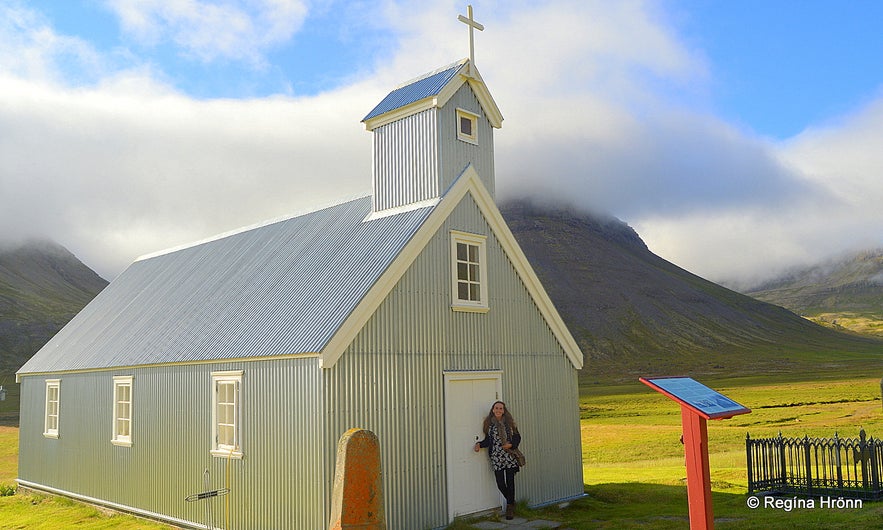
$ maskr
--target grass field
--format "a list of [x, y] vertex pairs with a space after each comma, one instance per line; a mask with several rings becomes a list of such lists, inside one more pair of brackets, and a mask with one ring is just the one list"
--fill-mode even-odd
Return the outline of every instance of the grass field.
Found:
[[857, 333], [868, 335], [883, 336], [883, 314], [875, 313], [854, 313], [846, 312], [844, 313], [821, 313], [810, 315], [808, 318], [816, 323], [839, 330], [848, 330]]
[[[747, 490], [745, 439], [747, 432], [753, 437], [776, 436], [780, 431], [787, 436], [856, 436], [862, 426], [870, 436], [883, 436], [879, 378], [862, 377], [832, 380], [830, 373], [827, 379], [810, 382], [792, 381], [775, 383], [761, 378], [702, 381], [752, 409], [752, 413], [727, 420], [708, 421], [709, 450], [716, 528], [883, 528], [883, 503], [866, 502], [861, 509], [841, 510], [804, 509], [787, 512], [770, 508], [749, 509], [746, 504]], [[574, 528], [686, 528], [688, 521], [683, 447], [680, 443], [680, 409], [675, 403], [636, 381], [633, 385], [585, 388], [581, 401], [584, 477], [588, 498], [574, 503], [564, 511], [553, 508], [542, 511], [546, 517], [566, 521]]]
[[[780, 431], [787, 436], [856, 436], [862, 426], [869, 436], [883, 437], [883, 409], [881, 405], [879, 376], [869, 377], [866, 369], [851, 373], [818, 373], [808, 381], [780, 376], [702, 381], [752, 409], [752, 413], [726, 420], [708, 422], [709, 448], [716, 529], [742, 529], [798, 528], [802, 529], [883, 528], [883, 503], [865, 502], [860, 509], [797, 509], [790, 511], [763, 507], [752, 510], [746, 506], [745, 436], [759, 437], [774, 436]], [[562, 521], [574, 529], [684, 529], [688, 524], [683, 447], [680, 443], [680, 414], [678, 405], [636, 381], [632, 384], [608, 386], [594, 385], [582, 388], [581, 407], [584, 479], [587, 496], [562, 508], [554, 506], [528, 513], [533, 517]], [[81, 528], [165, 528], [137, 518], [114, 515], [66, 499], [18, 494], [0, 498], [0, 528], [52, 528], [74, 526]], [[17, 428], [0, 427], [0, 484], [12, 485], [17, 472]], [[470, 528], [463, 522], [453, 528]]]

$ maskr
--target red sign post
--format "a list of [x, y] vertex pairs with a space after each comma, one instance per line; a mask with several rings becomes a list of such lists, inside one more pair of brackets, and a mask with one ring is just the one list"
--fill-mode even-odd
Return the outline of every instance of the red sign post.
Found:
[[690, 526], [691, 530], [710, 530], [714, 528], [708, 450], [707, 419], [727, 419], [736, 415], [750, 413], [749, 409], [688, 377], [671, 377], [645, 378], [641, 377], [641, 382], [679, 403], [681, 407], [682, 425], [686, 459], [687, 485]]

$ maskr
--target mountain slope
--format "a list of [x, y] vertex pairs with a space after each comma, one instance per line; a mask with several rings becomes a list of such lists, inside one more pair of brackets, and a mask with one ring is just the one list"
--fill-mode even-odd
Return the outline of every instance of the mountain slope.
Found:
[[31, 241], [11, 248], [0, 249], [0, 373], [10, 373], [16, 370], [107, 285], [106, 281], [82, 263], [64, 247], [48, 241]]
[[586, 356], [585, 377], [626, 378], [656, 374], [748, 374], [763, 371], [805, 369], [807, 364], [836, 366], [846, 358], [871, 355], [883, 359], [883, 342], [838, 333], [809, 322], [785, 309], [745, 296], [693, 275], [650, 252], [638, 235], [621, 221], [535, 207], [523, 201], [502, 206], [502, 214]]
[[783, 306], [797, 313], [831, 325], [836, 325], [857, 331], [883, 335], [883, 248], [857, 253], [811, 267], [795, 270], [779, 278], [749, 290], [745, 293], [755, 298]]

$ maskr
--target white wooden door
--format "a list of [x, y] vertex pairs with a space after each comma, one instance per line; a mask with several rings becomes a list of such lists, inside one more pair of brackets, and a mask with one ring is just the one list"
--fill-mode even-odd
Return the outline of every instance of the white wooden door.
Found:
[[445, 374], [445, 407], [446, 423], [447, 485], [450, 519], [460, 515], [468, 514], [499, 507], [501, 500], [489, 462], [486, 448], [476, 453], [473, 449], [475, 442], [483, 439], [482, 422], [493, 404], [501, 396], [501, 374], [497, 372], [451, 372]]

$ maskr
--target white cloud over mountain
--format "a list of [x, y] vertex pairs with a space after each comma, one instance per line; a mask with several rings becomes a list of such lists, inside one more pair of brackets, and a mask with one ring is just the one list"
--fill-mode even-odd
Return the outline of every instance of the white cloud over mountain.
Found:
[[[883, 178], [883, 153], [874, 146], [883, 131], [883, 97], [835, 123], [820, 124], [783, 143], [759, 137], [717, 118], [710, 109], [712, 71], [701, 51], [689, 48], [655, 7], [641, 2], [560, 2], [543, 5], [517, 1], [477, 17], [488, 29], [476, 35], [476, 61], [504, 115], [504, 126], [496, 135], [498, 192], [501, 198], [528, 196], [612, 213], [633, 225], [655, 253], [710, 279], [747, 279], [851, 247], [883, 245]], [[467, 55], [466, 28], [451, 15], [463, 9], [455, 3], [384, 2], [367, 24], [395, 33], [399, 44], [340, 87], [311, 96], [204, 100], [185, 95], [163, 74], [162, 65], [121, 51], [99, 52], [87, 40], [64, 35], [25, 3], [0, 4], [0, 47], [11, 52], [0, 60], [0, 222], [6, 239], [42, 235], [64, 244], [105, 277], [112, 278], [137, 256], [349, 196], [370, 193], [370, 136], [358, 121], [397, 83]], [[217, 3], [181, 2], [108, 2], [125, 32], [142, 47], [167, 43], [197, 61], [240, 61], [259, 72], [277, 44], [299, 37], [312, 6], [296, 2]], [[341, 18], [356, 25], [358, 17]]]

